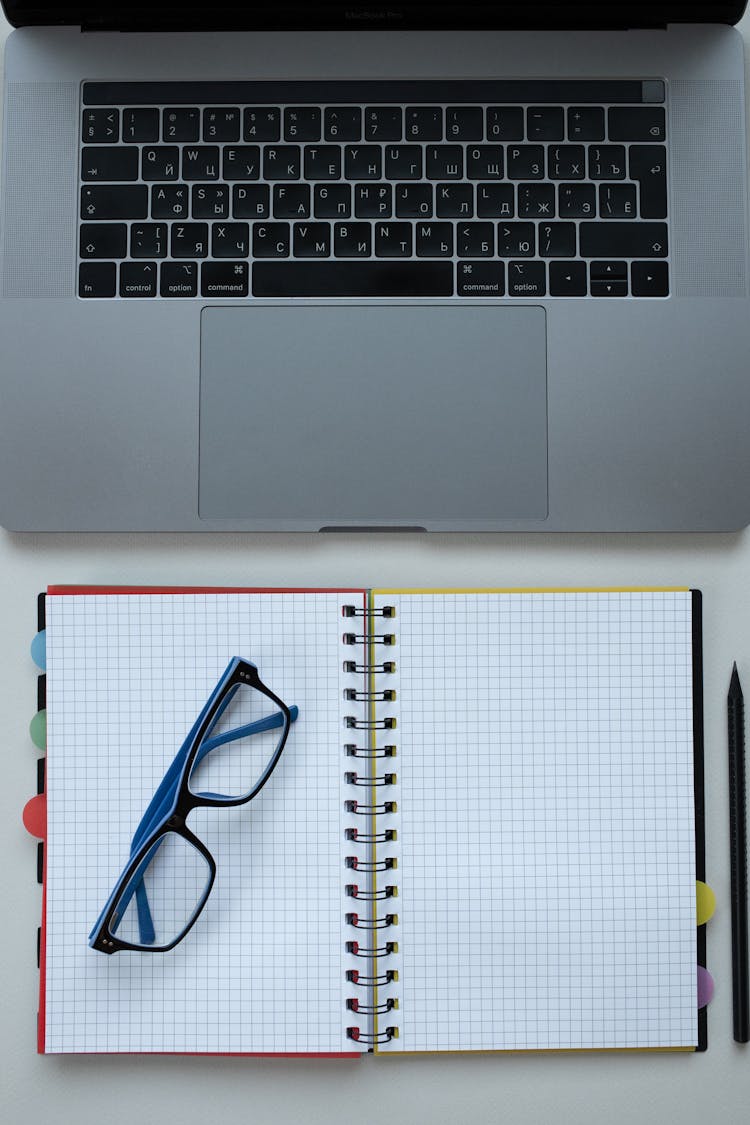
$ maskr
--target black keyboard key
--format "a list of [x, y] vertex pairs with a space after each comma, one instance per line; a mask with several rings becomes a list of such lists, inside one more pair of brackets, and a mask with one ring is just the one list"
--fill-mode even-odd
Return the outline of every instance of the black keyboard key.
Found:
[[389, 222], [375, 224], [374, 243], [376, 257], [402, 258], [412, 256], [412, 227], [410, 223]]
[[583, 222], [579, 228], [581, 257], [590, 258], [662, 258], [668, 255], [668, 234], [666, 224], [634, 222], [591, 223]]
[[513, 218], [515, 213], [515, 191], [513, 185], [509, 184], [489, 183], [483, 184], [479, 183], [476, 189], [476, 212], [479, 218]]
[[239, 107], [206, 107], [203, 112], [203, 140], [207, 142], [218, 142], [229, 143], [239, 141], [241, 124]]
[[586, 296], [588, 291], [587, 267], [585, 262], [578, 261], [570, 262], [553, 262], [549, 262], [549, 295], [555, 297], [571, 297]]
[[626, 261], [608, 260], [603, 261], [594, 261], [590, 263], [590, 274], [592, 281], [627, 280], [628, 274], [628, 265]]
[[603, 219], [635, 219], [637, 215], [637, 194], [636, 187], [631, 184], [600, 184], [599, 189], [599, 216]]
[[474, 213], [474, 189], [472, 184], [459, 183], [461, 184], [437, 184], [435, 188], [436, 200], [436, 213], [439, 218], [462, 218], [467, 219], [472, 217]]
[[235, 262], [206, 262], [201, 265], [201, 296], [206, 297], [247, 297], [249, 289], [249, 267], [247, 261]]
[[641, 141], [664, 142], [666, 134], [665, 109], [660, 106], [651, 106], [629, 107], [619, 106], [609, 108], [609, 141]]
[[453, 264], [449, 262], [404, 262], [382, 260], [363, 262], [334, 262], [255, 263], [253, 269], [253, 295], [260, 297], [306, 297], [388, 297], [453, 296]]
[[113, 259], [126, 257], [127, 251], [127, 226], [123, 223], [112, 224], [98, 223], [85, 223], [80, 226], [79, 237], [80, 258], [85, 259]]
[[117, 268], [115, 262], [82, 262], [79, 266], [79, 296], [83, 298], [114, 297], [116, 292], [116, 280]]
[[511, 257], [534, 256], [536, 243], [535, 224], [531, 223], [517, 223], [498, 223], [498, 257]]
[[119, 291], [121, 297], [130, 298], [148, 298], [157, 296], [157, 264], [153, 262], [124, 262], [120, 268], [120, 282]]
[[627, 280], [614, 280], [610, 281], [602, 280], [596, 280], [592, 278], [590, 286], [590, 295], [593, 297], [626, 297], [628, 294], [628, 284]]
[[83, 147], [81, 161], [81, 179], [85, 182], [110, 182], [133, 181], [138, 179], [139, 169], [138, 150], [131, 148], [95, 146]]
[[522, 141], [525, 135], [524, 128], [524, 114], [522, 108], [515, 106], [489, 106], [486, 112], [486, 133], [488, 141]]
[[189, 181], [196, 180], [214, 180], [219, 178], [220, 159], [218, 146], [196, 146], [184, 148], [182, 152], [182, 178]]
[[213, 223], [211, 230], [212, 237], [211, 250], [213, 258], [231, 258], [236, 259], [246, 257], [249, 252], [249, 225], [245, 223]]
[[447, 141], [482, 141], [484, 136], [483, 110], [479, 107], [465, 106], [455, 106], [446, 108], [445, 115], [445, 136]]
[[171, 257], [176, 258], [202, 258], [208, 255], [208, 239], [209, 229], [207, 223], [187, 223], [185, 224], [173, 224], [171, 228]]
[[404, 136], [407, 141], [437, 141], [443, 139], [443, 110], [437, 106], [411, 106], [406, 108], [404, 116]]
[[281, 258], [288, 257], [290, 253], [290, 223], [272, 223], [256, 223], [253, 227], [253, 245], [252, 250], [254, 258]]
[[166, 223], [148, 223], [144, 224], [133, 224], [130, 228], [130, 257], [140, 259], [146, 258], [150, 259], [166, 257], [167, 248], [167, 234], [168, 228]]
[[381, 146], [369, 145], [360, 145], [358, 146], [346, 146], [344, 152], [344, 175], [347, 180], [379, 180], [382, 176]]
[[518, 184], [518, 214], [520, 218], [550, 218], [555, 216], [555, 189], [553, 184]]
[[507, 174], [509, 179], [518, 180], [543, 179], [545, 166], [544, 153], [544, 147], [540, 145], [527, 145], [507, 148]]
[[669, 278], [668, 263], [661, 261], [651, 262], [633, 262], [631, 268], [631, 284], [633, 297], [665, 297], [669, 295]]
[[189, 143], [198, 141], [200, 132], [200, 114], [198, 108], [175, 107], [163, 110], [162, 135], [164, 142], [180, 142]]
[[367, 107], [364, 114], [365, 140], [370, 141], [398, 141], [402, 140], [403, 130], [402, 111], [400, 107], [394, 106], [382, 106], [380, 107]]
[[235, 219], [264, 219], [270, 217], [270, 190], [267, 184], [242, 186], [236, 185], [233, 189], [232, 214]]
[[558, 185], [558, 213], [561, 218], [592, 218], [596, 216], [596, 187], [590, 184], [568, 183]]
[[119, 130], [120, 118], [118, 109], [108, 108], [98, 108], [94, 109], [86, 109], [83, 114], [82, 133], [82, 139], [85, 144], [115, 144], [119, 139]]
[[425, 222], [416, 224], [416, 256], [421, 257], [449, 257], [453, 256], [454, 228], [451, 222]]
[[341, 150], [339, 146], [333, 145], [325, 146], [306, 146], [304, 150], [304, 175], [306, 180], [313, 181], [333, 181], [341, 179]]
[[304, 107], [287, 107], [284, 111], [284, 140], [292, 142], [311, 142], [320, 141], [322, 124], [321, 117], [321, 109], [316, 106], [306, 106]]
[[473, 258], [490, 257], [494, 255], [495, 249], [495, 238], [494, 225], [489, 222], [458, 224], [456, 232], [457, 242], [457, 254], [462, 257]]
[[458, 180], [463, 178], [463, 147], [455, 145], [428, 145], [426, 152], [426, 178], [432, 180]]
[[293, 227], [293, 253], [296, 258], [328, 258], [331, 251], [331, 238], [330, 227], [328, 223], [295, 223]]
[[159, 185], [151, 188], [151, 217], [155, 219], [187, 219], [189, 209], [189, 189], [183, 184], [175, 185]]
[[81, 187], [81, 218], [92, 221], [119, 219], [145, 219], [148, 214], [148, 188], [144, 185], [101, 185]]
[[142, 177], [146, 182], [163, 181], [173, 181], [179, 179], [180, 161], [179, 147], [175, 146], [149, 146], [142, 149]]
[[640, 188], [640, 217], [646, 219], [666, 219], [667, 213], [666, 148], [662, 146], [644, 146], [632, 145], [629, 150], [631, 179], [638, 181]]
[[502, 297], [505, 293], [505, 266], [503, 262], [489, 262], [481, 261], [459, 261], [457, 265], [457, 296], [462, 297]]
[[360, 141], [362, 134], [361, 108], [354, 106], [344, 106], [342, 107], [328, 107], [324, 113], [324, 137], [326, 141], [346, 142], [351, 141]]
[[603, 108], [592, 106], [571, 106], [567, 112], [568, 138], [571, 142], [586, 141], [593, 142], [605, 140], [605, 112]]
[[314, 213], [316, 218], [342, 219], [351, 217], [351, 187], [347, 184], [332, 184], [330, 185], [315, 185], [314, 190]]
[[229, 187], [225, 184], [195, 184], [192, 189], [192, 218], [197, 219], [225, 219], [229, 217]]
[[548, 169], [550, 178], [558, 180], [576, 180], [584, 178], [586, 171], [585, 148], [581, 145], [570, 145], [566, 146], [554, 146], [549, 149], [548, 158]]
[[196, 262], [170, 262], [162, 263], [160, 273], [160, 293], [162, 297], [177, 298], [190, 298], [198, 296], [198, 266]]
[[527, 139], [532, 142], [539, 141], [560, 141], [564, 139], [564, 111], [562, 107], [540, 106], [528, 107], [527, 114]]
[[254, 181], [260, 179], [260, 147], [256, 145], [239, 145], [225, 148], [223, 152], [223, 179], [230, 181]]
[[417, 180], [422, 178], [422, 149], [420, 145], [390, 145], [385, 147], [385, 177], [390, 180]]
[[345, 258], [369, 257], [371, 253], [372, 239], [372, 232], [370, 223], [335, 223], [334, 228], [334, 253], [336, 257]]
[[129, 143], [155, 143], [159, 141], [160, 133], [160, 118], [159, 109], [137, 107], [124, 109], [122, 116], [122, 141]]
[[273, 213], [275, 218], [292, 218], [301, 219], [310, 217], [310, 185], [302, 183], [285, 185], [276, 183], [273, 188]]
[[396, 199], [396, 215], [400, 218], [419, 218], [430, 217], [433, 213], [433, 189], [431, 184], [418, 183], [420, 184], [397, 184], [395, 193]]
[[299, 145], [287, 145], [289, 146], [266, 147], [264, 151], [264, 179], [271, 181], [291, 181], [299, 179], [301, 174], [301, 151]]
[[355, 217], [360, 218], [390, 218], [392, 213], [392, 185], [387, 183], [367, 183], [354, 185], [354, 197]]
[[624, 179], [626, 174], [626, 154], [624, 146], [614, 145], [593, 147], [589, 149], [589, 178], [596, 180], [615, 180]]
[[253, 142], [276, 142], [280, 140], [281, 130], [281, 110], [277, 107], [251, 107], [244, 109], [243, 126], [243, 140]]
[[467, 148], [466, 173], [468, 179], [487, 180], [497, 180], [503, 177], [504, 164], [503, 149], [501, 145], [482, 145]]
[[544, 262], [535, 262], [513, 261], [508, 264], [508, 296], [531, 297], [540, 297], [546, 295], [546, 267]]
[[575, 257], [577, 252], [576, 245], [576, 225], [571, 222], [564, 222], [556, 223], [540, 223], [538, 227], [538, 252], [541, 257], [550, 258], [558, 258]]

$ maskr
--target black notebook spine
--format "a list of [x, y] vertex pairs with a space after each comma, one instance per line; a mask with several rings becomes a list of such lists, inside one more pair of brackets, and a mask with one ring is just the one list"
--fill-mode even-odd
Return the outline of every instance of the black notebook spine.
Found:
[[343, 635], [345, 671], [358, 685], [344, 689], [344, 700], [351, 706], [344, 718], [346, 767], [345, 774], [347, 826], [345, 830], [347, 880], [344, 891], [350, 902], [345, 918], [348, 934], [346, 950], [351, 967], [346, 970], [347, 992], [347, 1036], [370, 1050], [398, 1036], [398, 997], [393, 993], [399, 976], [393, 964], [399, 948], [394, 933], [398, 923], [396, 907], [398, 894], [397, 861], [392, 853], [398, 832], [393, 825], [397, 812], [397, 764], [396, 719], [387, 712], [397, 696], [389, 681], [397, 669], [393, 657], [396, 641], [393, 606], [373, 607], [371, 598], [365, 606], [345, 605], [343, 611], [347, 629]]

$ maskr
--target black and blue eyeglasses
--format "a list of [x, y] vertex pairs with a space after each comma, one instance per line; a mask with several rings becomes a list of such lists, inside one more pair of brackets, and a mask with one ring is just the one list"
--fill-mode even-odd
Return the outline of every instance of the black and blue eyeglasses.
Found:
[[166, 952], [179, 943], [192, 928], [206, 903], [216, 876], [216, 863], [208, 850], [186, 825], [188, 815], [194, 808], [244, 805], [258, 795], [275, 769], [299, 710], [295, 706], [287, 707], [260, 679], [256, 665], [236, 657], [231, 660], [163, 778], [141, 820], [132, 839], [130, 857], [89, 936], [89, 946], [108, 955], [123, 950]]

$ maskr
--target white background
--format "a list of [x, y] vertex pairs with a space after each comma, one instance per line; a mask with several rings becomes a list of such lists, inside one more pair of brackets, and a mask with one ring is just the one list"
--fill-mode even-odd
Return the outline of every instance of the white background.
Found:
[[[410, 1123], [554, 1122], [558, 1125], [649, 1123], [746, 1122], [750, 1111], [750, 1047], [733, 1044], [732, 1029], [725, 697], [733, 659], [737, 659], [750, 705], [750, 532], [715, 536], [490, 535], [480, 536], [132, 536], [12, 535], [0, 530], [0, 711], [4, 728], [0, 857], [3, 871], [0, 958], [0, 1119], [13, 1125], [35, 1118], [65, 1125], [171, 1121], [192, 1125], [232, 1120], [248, 1125]], [[468, 1056], [365, 1059], [361, 1062], [178, 1057], [38, 1057], [35, 1052], [38, 979], [35, 955], [41, 896], [35, 880], [36, 846], [20, 824], [22, 805], [35, 790], [37, 753], [27, 733], [35, 709], [36, 677], [27, 649], [35, 628], [35, 597], [48, 583], [409, 586], [691, 585], [704, 591], [707, 838], [707, 869], [719, 906], [709, 928], [709, 964], [717, 983], [709, 1013], [709, 1051], [703, 1055], [617, 1054]], [[750, 42], [750, 15], [739, 26]], [[0, 34], [10, 30], [0, 15]]]

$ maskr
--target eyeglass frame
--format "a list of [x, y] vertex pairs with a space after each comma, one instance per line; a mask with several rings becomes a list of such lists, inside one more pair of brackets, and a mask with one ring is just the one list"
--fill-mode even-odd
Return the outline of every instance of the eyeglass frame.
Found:
[[[234, 657], [219, 680], [156, 790], [133, 835], [130, 856], [89, 935], [89, 947], [109, 955], [123, 950], [157, 953], [168, 952], [183, 940], [201, 915], [213, 886], [217, 870], [215, 860], [205, 845], [185, 824], [189, 813], [197, 807], [235, 807], [250, 802], [264, 787], [277, 765], [287, 740], [292, 722], [296, 721], [299, 712], [296, 706], [289, 707], [261, 681], [256, 665], [239, 657]], [[116, 936], [110, 928], [116, 914], [118, 923], [134, 894], [138, 911], [139, 930], [143, 939], [144, 926], [153, 928], [143, 879], [136, 880], [139, 867], [145, 872], [162, 838], [170, 833], [180, 836], [197, 850], [208, 863], [209, 877], [191, 919], [179, 935], [168, 944], [158, 945], [129, 942]], [[194, 766], [212, 750], [237, 739], [277, 728], [284, 726], [279, 742], [264, 771], [252, 789], [243, 796], [233, 797], [207, 793], [194, 793], [189, 786], [189, 779]], [[218, 721], [240, 686], [254, 688], [273, 702], [278, 709], [277, 713], [203, 741], [206, 735]], [[124, 893], [132, 884], [132, 889], [123, 905]]]

